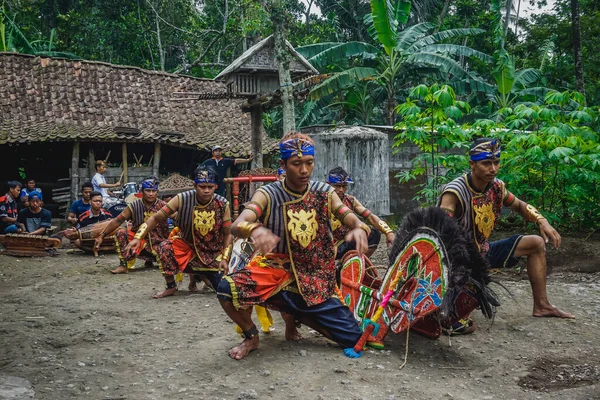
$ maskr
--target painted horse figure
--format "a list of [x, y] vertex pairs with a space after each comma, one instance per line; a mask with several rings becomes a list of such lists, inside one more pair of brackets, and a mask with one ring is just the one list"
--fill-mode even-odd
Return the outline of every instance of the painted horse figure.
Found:
[[486, 286], [490, 281], [489, 266], [485, 259], [480, 255], [471, 239], [454, 220], [438, 207], [414, 210], [406, 216], [401, 227], [396, 233], [396, 237], [389, 256], [389, 267], [383, 276], [379, 276], [366, 257], [360, 257], [354, 252], [344, 257], [340, 274], [342, 299], [353, 311], [364, 332], [363, 337], [353, 349], [346, 349], [346, 354], [351, 357], [358, 357], [365, 344], [382, 349], [384, 339], [390, 329], [396, 334], [410, 329], [432, 338], [440, 337], [443, 328], [449, 328], [455, 322], [467, 316], [476, 308], [480, 308], [486, 317], [491, 318], [498, 303], [493, 292]]

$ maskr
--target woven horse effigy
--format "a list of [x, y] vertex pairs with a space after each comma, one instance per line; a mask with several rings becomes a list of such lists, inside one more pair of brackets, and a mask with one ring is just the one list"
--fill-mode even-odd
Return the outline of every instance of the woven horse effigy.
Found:
[[0, 235], [0, 243], [6, 248], [0, 252], [1, 254], [21, 257], [29, 257], [52, 256], [57, 254], [56, 249], [61, 246], [61, 240], [57, 238], [53, 238], [42, 235], [18, 234], [8, 234], [4, 235]]
[[362, 343], [358, 343], [353, 351], [347, 351], [348, 356], [357, 356], [365, 343], [377, 347], [383, 347], [383, 341], [389, 330], [397, 334], [410, 329], [433, 338], [439, 337], [443, 327], [449, 327], [455, 322], [469, 315], [471, 311], [479, 307], [487, 318], [492, 316], [494, 307], [499, 305], [493, 294], [487, 287], [490, 280], [488, 263], [479, 253], [471, 240], [451, 217], [438, 208], [428, 208], [414, 211], [407, 215], [398, 231], [390, 253], [390, 264], [385, 274], [379, 275], [365, 257], [359, 257], [354, 251], [343, 259], [340, 273], [342, 301], [352, 309], [364, 332]]

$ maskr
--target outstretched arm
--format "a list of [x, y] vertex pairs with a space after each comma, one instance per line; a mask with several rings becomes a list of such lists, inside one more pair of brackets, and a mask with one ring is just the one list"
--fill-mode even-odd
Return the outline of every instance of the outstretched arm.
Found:
[[359, 201], [355, 199], [354, 204], [354, 212], [358, 215], [368, 220], [373, 226], [376, 229], [386, 236], [386, 242], [389, 248], [393, 243], [395, 238], [395, 234], [386, 222], [382, 220], [359, 202]]
[[253, 195], [251, 202], [238, 217], [233, 224], [231, 231], [235, 236], [243, 238], [252, 237], [255, 247], [263, 254], [270, 253], [276, 246], [280, 239], [271, 231], [257, 222], [263, 214], [268, 202], [266, 195], [259, 190]]
[[546, 244], [551, 240], [553, 244], [556, 248], [560, 247], [561, 241], [561, 236], [549, 223], [547, 219], [533, 206], [515, 197], [514, 199], [508, 207], [522, 216], [525, 220], [539, 224], [540, 233]]
[[126, 254], [137, 253], [140, 244], [140, 240], [144, 239], [151, 231], [155, 229], [158, 224], [168, 219], [169, 215], [177, 211], [179, 207], [179, 196], [176, 196], [169, 201], [161, 210], [152, 215], [145, 223], [141, 224], [132, 241], [131, 240], [124, 250]]
[[370, 232], [370, 228], [363, 222], [345, 205], [343, 203], [337, 194], [332, 190], [330, 193], [331, 205], [330, 212], [331, 214], [329, 219], [334, 216], [347, 227], [351, 228], [351, 230], [346, 236], [344, 240], [348, 242], [353, 241], [356, 243], [356, 249], [360, 256], [368, 250], [368, 244], [367, 237]]
[[235, 158], [234, 160], [234, 164], [242, 164], [250, 162], [253, 160], [253, 155], [250, 156], [250, 157], [246, 159], [240, 158]]
[[95, 249], [98, 250], [102, 244], [105, 237], [109, 234], [115, 231], [122, 223], [131, 219], [131, 210], [127, 206], [116, 218], [111, 220], [111, 221], [95, 240]]

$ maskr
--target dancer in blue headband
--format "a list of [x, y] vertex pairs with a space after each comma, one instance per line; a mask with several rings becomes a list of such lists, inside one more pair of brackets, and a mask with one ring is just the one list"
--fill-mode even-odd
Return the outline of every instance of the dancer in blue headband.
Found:
[[356, 217], [341, 201], [331, 186], [325, 183], [310, 181], [315, 161], [315, 150], [313, 141], [305, 135], [295, 132], [286, 135], [280, 142], [281, 158], [279, 164], [286, 172], [285, 179], [260, 187], [235, 222], [232, 231], [238, 237], [247, 238], [251, 237], [259, 253], [244, 267], [224, 277], [218, 287], [217, 294], [225, 313], [243, 330], [244, 341], [230, 350], [229, 356], [234, 359], [242, 359], [259, 346], [258, 332], [248, 312], [248, 308], [258, 304], [287, 313], [284, 317], [286, 323], [285, 336], [287, 340], [297, 340], [301, 337], [294, 324], [295, 320], [311, 327], [334, 341], [347, 347], [355, 344], [362, 333], [349, 309], [335, 296], [336, 280], [335, 253], [330, 221], [334, 215], [350, 228], [347, 239], [355, 241], [360, 252], [367, 251], [367, 233], [370, 229]]
[[124, 251], [128, 244], [132, 241], [137, 230], [143, 224], [153, 215], [160, 211], [167, 204], [162, 200], [158, 199], [159, 180], [154, 177], [149, 177], [141, 182], [141, 186], [142, 198], [131, 202], [106, 228], [96, 240], [96, 249], [98, 250], [102, 244], [105, 236], [119, 228], [124, 221], [131, 221], [131, 225], [130, 229], [119, 229], [114, 236], [117, 251], [119, 259], [119, 266], [110, 272], [114, 274], [119, 274], [126, 273], [134, 267], [135, 262], [138, 257], [145, 260], [144, 267], [152, 267], [155, 260], [160, 266], [160, 261], [156, 254], [159, 245], [168, 238], [169, 234], [168, 222], [162, 222], [143, 243], [137, 252], [133, 252], [129, 253]]
[[145, 238], [150, 237], [160, 224], [165, 224], [170, 216], [177, 212], [178, 225], [170, 235], [168, 240], [161, 242], [156, 251], [160, 263], [159, 265], [167, 286], [165, 291], [154, 294], [152, 298], [161, 298], [174, 295], [178, 289], [174, 277], [181, 273], [189, 273], [190, 281], [188, 289], [193, 292], [199, 291], [196, 282], [200, 279], [215, 290], [220, 281], [223, 273], [227, 271], [231, 251], [232, 237], [230, 233], [231, 220], [229, 204], [226, 199], [214, 192], [217, 187], [217, 174], [213, 167], [200, 166], [193, 173], [194, 189], [179, 194], [171, 200], [139, 227], [134, 237], [125, 250], [129, 254], [136, 252]]
[[[482, 138], [474, 141], [469, 149], [469, 158], [470, 172], [452, 181], [444, 188], [438, 205], [457, 220], [467, 232], [472, 232], [479, 251], [486, 256], [492, 268], [510, 267], [516, 265], [520, 257], [527, 256], [527, 270], [533, 293], [533, 317], [551, 317], [574, 318], [571, 314], [564, 312], [550, 304], [547, 296], [546, 283], [546, 245], [551, 241], [556, 248], [561, 245], [561, 237], [544, 216], [533, 206], [517, 198], [506, 189], [504, 182], [496, 177], [500, 168], [501, 144], [498, 139]], [[490, 242], [489, 238], [503, 207], [507, 207], [519, 214], [526, 220], [539, 225], [540, 235], [515, 235], [506, 239]], [[476, 328], [469, 318], [450, 329], [449, 333], [472, 333]]]
[[[357, 215], [367, 221], [374, 227], [368, 237], [368, 250], [365, 254], [369, 257], [375, 252], [380, 241], [381, 234], [385, 234], [388, 247], [394, 242], [395, 235], [386, 222], [382, 220], [363, 205], [353, 196], [345, 194], [349, 184], [354, 184], [354, 182], [345, 170], [339, 166], [329, 171], [327, 181], [335, 190], [337, 194], [345, 205]], [[349, 250], [355, 250], [356, 244], [352, 242], [346, 242], [344, 239], [348, 232], [348, 228], [339, 222], [335, 217], [332, 221], [333, 236], [336, 243], [337, 249], [336, 259], [341, 259]]]

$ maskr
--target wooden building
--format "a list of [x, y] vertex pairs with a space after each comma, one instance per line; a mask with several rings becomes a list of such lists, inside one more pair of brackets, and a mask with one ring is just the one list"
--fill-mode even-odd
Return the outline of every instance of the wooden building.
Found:
[[[210, 147], [217, 144], [222, 146], [226, 156], [243, 157], [252, 153], [250, 114], [242, 110], [242, 105], [247, 99], [231, 92], [223, 82], [96, 62], [46, 58], [12, 53], [0, 53], [0, 154], [4, 165], [0, 170], [0, 183], [26, 175], [34, 178], [44, 189], [70, 185], [70, 200], [78, 197], [81, 183], [91, 178], [96, 159], [107, 159], [110, 168], [105, 175], [109, 183], [116, 181], [123, 172], [122, 182], [138, 181], [150, 175], [165, 176], [174, 171], [188, 177], [197, 164], [210, 157]], [[275, 147], [274, 141], [263, 138], [263, 152]], [[52, 201], [45, 190], [45, 204], [50, 205]]]

